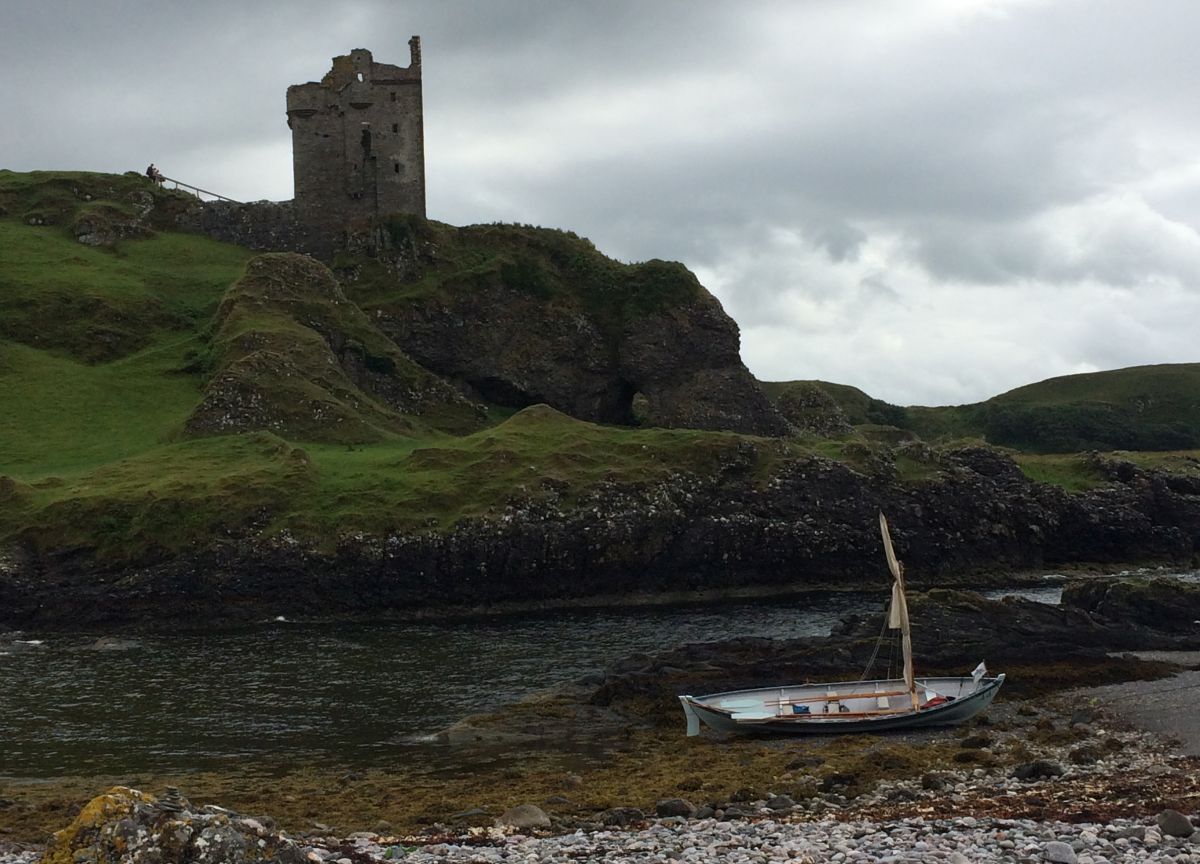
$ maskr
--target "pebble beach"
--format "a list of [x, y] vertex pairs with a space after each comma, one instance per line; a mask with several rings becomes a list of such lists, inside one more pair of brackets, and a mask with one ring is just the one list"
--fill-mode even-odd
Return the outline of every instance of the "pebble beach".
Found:
[[971, 862], [1047, 861], [1075, 864], [1134, 861], [1172, 861], [1182, 863], [1200, 860], [1200, 846], [1191, 840], [1165, 835], [1156, 824], [1120, 819], [1104, 824], [963, 818], [950, 820], [917, 818], [888, 822], [822, 820], [790, 823], [769, 818], [751, 822], [729, 822], [710, 819], [688, 822], [658, 822], [638, 831], [602, 831], [544, 838], [515, 835], [489, 846], [443, 843], [407, 851], [401, 847], [381, 847], [369, 837], [353, 841], [354, 857], [337, 850], [326, 855], [310, 850], [310, 859], [344, 864], [362, 860], [405, 860], [413, 862], [573, 862], [582, 861], [681, 862], [862, 862], [872, 864], [936, 861], [964, 864]]
[[[904, 862], [1058, 862], [1062, 864], [1112, 864], [1137, 861], [1200, 862], [1200, 833], [1192, 824], [1200, 799], [1200, 760], [1184, 753], [1190, 744], [1125, 723], [1121, 716], [1095, 715], [1089, 734], [1116, 742], [1095, 762], [1074, 764], [1069, 745], [1043, 752], [1043, 758], [1022, 767], [970, 768], [881, 783], [869, 793], [846, 799], [833, 791], [796, 802], [784, 794], [712, 808], [678, 799], [661, 800], [653, 813], [619, 807], [571, 830], [533, 804], [522, 805], [468, 829], [435, 824], [417, 836], [357, 831], [346, 836], [286, 835], [268, 830], [260, 821], [212, 805], [194, 806], [189, 818], [192, 830], [236, 829], [249, 837], [270, 837], [271, 861], [343, 864], [402, 860], [422, 864], [437, 862], [633, 862], [862, 862], [866, 864], [900, 864]], [[44, 848], [10, 848], [0, 854], [0, 864], [32, 864], [43, 859]], [[153, 830], [133, 834], [147, 845], [128, 848], [129, 861], [153, 860]], [[73, 861], [108, 860], [75, 848]], [[214, 842], [205, 861], [221, 862], [221, 847]]]

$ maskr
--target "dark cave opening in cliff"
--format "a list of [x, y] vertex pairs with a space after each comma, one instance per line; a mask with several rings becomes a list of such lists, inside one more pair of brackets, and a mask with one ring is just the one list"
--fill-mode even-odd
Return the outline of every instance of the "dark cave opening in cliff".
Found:
[[481, 397], [488, 402], [501, 406], [520, 409], [545, 401], [516, 386], [510, 381], [502, 378], [494, 377], [472, 378], [468, 382]]
[[608, 392], [605, 408], [600, 409], [607, 415], [599, 421], [626, 426], [643, 426], [647, 424], [647, 413], [648, 403], [637, 386], [622, 378], [618, 378], [616, 384]]

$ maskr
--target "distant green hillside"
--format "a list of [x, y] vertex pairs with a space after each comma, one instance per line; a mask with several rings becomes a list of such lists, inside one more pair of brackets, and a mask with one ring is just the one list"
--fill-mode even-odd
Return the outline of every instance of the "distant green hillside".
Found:
[[901, 408], [872, 398], [856, 388], [824, 382], [781, 382], [762, 385], [775, 400], [794, 385], [814, 383], [834, 398], [855, 424], [885, 424], [908, 430], [930, 442], [979, 437], [992, 444], [1039, 453], [1065, 453], [1092, 450], [1167, 451], [1200, 448], [1200, 364], [1168, 364], [1058, 377], [1027, 385], [979, 403], [958, 406]]

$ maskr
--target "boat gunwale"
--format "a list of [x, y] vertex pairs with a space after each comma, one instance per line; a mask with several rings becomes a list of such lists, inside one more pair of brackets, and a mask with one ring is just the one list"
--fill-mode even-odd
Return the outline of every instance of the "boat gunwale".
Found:
[[[738, 711], [709, 705], [696, 700], [739, 694], [784, 689], [788, 686], [827, 686], [820, 683], [809, 685], [789, 685], [726, 691], [697, 697], [684, 694], [684, 698], [695, 707], [722, 715], [740, 726], [766, 726], [777, 723], [796, 725], [835, 726], [839, 723], [868, 723], [878, 720], [892, 720], [903, 717], [928, 718], [947, 711], [960, 709], [964, 705], [996, 690], [1002, 685], [1006, 677], [1003, 672], [994, 677], [985, 677], [980, 679], [981, 686], [972, 693], [932, 707], [914, 710], [894, 711], [874, 713], [858, 712], [840, 712], [836, 714], [781, 714], [771, 717], [752, 720], [736, 720], [733, 715]], [[939, 676], [923, 680], [972, 680], [972, 676]], [[828, 687], [839, 683], [870, 684], [899, 679], [877, 679], [860, 682], [831, 682]], [[875, 694], [864, 693], [860, 694], [845, 694], [851, 698], [868, 698]]]
[[[813, 687], [836, 687], [840, 685], [859, 685], [888, 683], [904, 680], [898, 678], [827, 682], [815, 682], [807, 684], [784, 684], [724, 691], [696, 696], [681, 694], [692, 700], [709, 699], [726, 696], [792, 688]], [[917, 684], [923, 686], [922, 682], [945, 680], [959, 681], [972, 679], [972, 675], [948, 676], [929, 676], [917, 680]], [[981, 683], [1000, 681], [1005, 677], [1003, 672], [996, 676], [980, 678]], [[871, 693], [844, 694], [852, 698], [861, 698], [876, 695]]]

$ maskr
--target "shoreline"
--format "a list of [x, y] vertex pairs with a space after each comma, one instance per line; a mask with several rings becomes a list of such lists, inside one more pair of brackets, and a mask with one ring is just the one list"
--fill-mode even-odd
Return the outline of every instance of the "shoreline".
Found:
[[[688, 817], [666, 815], [672, 800], [615, 802], [606, 810], [577, 818], [570, 807], [539, 802], [552, 823], [541, 827], [495, 827], [495, 820], [506, 816], [497, 809], [463, 808], [468, 821], [433, 821], [420, 831], [397, 831], [385, 822], [365, 829], [348, 823], [334, 828], [314, 816], [301, 828], [285, 825], [293, 842], [309, 860], [334, 862], [350, 854], [356, 863], [397, 858], [412, 861], [496, 862], [530, 854], [551, 862], [617, 855], [670, 857], [698, 861], [740, 852], [751, 860], [794, 859], [864, 861], [912, 860], [983, 861], [1044, 860], [1052, 842], [1071, 848], [1079, 864], [1102, 857], [1110, 861], [1173, 859], [1185, 863], [1200, 853], [1199, 834], [1187, 839], [1172, 837], [1157, 826], [1156, 818], [1168, 808], [1194, 815], [1200, 807], [1200, 759], [1182, 755], [1165, 739], [1136, 725], [1122, 713], [1077, 707], [1101, 688], [1085, 688], [1038, 700], [1023, 700], [995, 706], [985, 722], [912, 741], [913, 748], [938, 748], [945, 761], [882, 780], [859, 795], [837, 783], [822, 783], [807, 800], [763, 787], [734, 795], [734, 802], [715, 809], [701, 805]], [[847, 745], [852, 749], [875, 736], [850, 736], [854, 742], [789, 742], [793, 777], [778, 776], [770, 783], [777, 788], [817, 770], [810, 765], [821, 752]], [[22, 852], [0, 846], [0, 864], [28, 864], [45, 848], [40, 844], [22, 844]], [[1006, 741], [1026, 740], [1034, 749], [1018, 752], [1029, 761], [1013, 765]], [[881, 736], [885, 752], [899, 752], [898, 736]], [[1012, 775], [1040, 763], [1043, 774], [1020, 778]], [[680, 790], [676, 798], [703, 800], [703, 792]], [[731, 744], [711, 737], [700, 746], [721, 749]], [[1152, 682], [1155, 689], [1172, 687], [1173, 678]], [[558, 792], [559, 799], [582, 795], [579, 790]], [[1098, 751], [1095, 760], [1080, 757], [1089, 747]], [[270, 817], [254, 816], [251, 821], [271, 825]], [[236, 806], [240, 813], [260, 812]]]
[[[985, 856], [1014, 850], [996, 846], [998, 833], [1016, 831], [1027, 849], [1044, 831], [1108, 851], [1121, 839], [1143, 844], [1154, 826], [1141, 823], [1170, 808], [1193, 814], [1200, 805], [1200, 758], [1180, 755], [1173, 745], [1140, 727], [1130, 708], [1159, 694], [1182, 694], [1168, 718], [1200, 742], [1200, 723], [1192, 723], [1190, 691], [1200, 688], [1200, 650], [1191, 624], [1199, 591], [1195, 585], [1127, 582], [1077, 587], [1065, 608], [1021, 600], [1001, 603], [954, 591], [932, 592], [921, 600], [923, 619], [945, 646], [927, 645], [929, 665], [959, 663], [964, 649], [1002, 662], [1013, 683], [987, 713], [964, 726], [870, 735], [764, 738], [715, 735], [685, 738], [673, 694], [681, 675], [695, 681], [765, 674], [795, 677], [851, 662], [856, 655], [831, 650], [830, 638], [866, 652], [878, 626], [871, 619], [850, 620], [833, 637], [812, 637], [770, 645], [751, 640], [684, 646], [653, 657], [635, 654], [595, 675], [455, 723], [461, 734], [444, 752], [454, 754], [458, 764], [438, 766], [417, 754], [372, 756], [366, 769], [298, 766], [279, 776], [249, 762], [216, 773], [143, 773], [135, 777], [0, 778], [0, 841], [37, 843], [77, 814], [97, 814], [88, 802], [115, 783], [156, 795], [176, 785], [196, 804], [197, 819], [236, 819], [289, 832], [272, 838], [318, 855], [312, 862], [357, 849], [355, 861], [382, 860], [395, 843], [443, 846], [434, 855], [466, 861], [481, 848], [571, 856], [553, 837], [576, 836], [570, 847], [590, 853], [596, 837], [617, 850], [637, 843], [684, 854], [671, 837], [737, 835], [745, 826], [809, 843], [817, 838], [874, 856], [850, 842], [904, 830], [930, 847], [923, 826], [932, 820]], [[537, 810], [536, 831], [490, 833], [521, 805]], [[1142, 836], [1101, 837], [1116, 820]], [[1122, 700], [1096, 685], [1120, 681], [1131, 699]], [[1086, 843], [1081, 829], [1061, 826], [1092, 824]], [[855, 822], [849, 839], [836, 826]], [[1146, 629], [1145, 620], [1169, 629]]]
[[[400, 623], [490, 621], [565, 611], [574, 612], [703, 607], [730, 601], [767, 603], [811, 596], [883, 592], [883, 588], [867, 583], [847, 585], [829, 581], [813, 581], [801, 586], [770, 584], [676, 591], [599, 594], [581, 597], [504, 601], [478, 605], [452, 604], [368, 613], [330, 612], [319, 615], [283, 615], [254, 618], [205, 618], [193, 621], [164, 620], [90, 621], [79, 627], [55, 618], [13, 627], [0, 622], [0, 635], [27, 632], [39, 633], [90, 634], [188, 632], [194, 630], [225, 632], [250, 629], [275, 624], [309, 626], [350, 624], [367, 626]], [[988, 568], [966, 572], [953, 578], [936, 578], [927, 582], [913, 582], [914, 593], [940, 589], [984, 591], [1006, 588], [1025, 588], [1090, 577], [1151, 576], [1169, 571], [1183, 574], [1195, 570], [1190, 564], [1157, 560], [1132, 563], [1078, 562], [1050, 568], [1024, 569]]]

